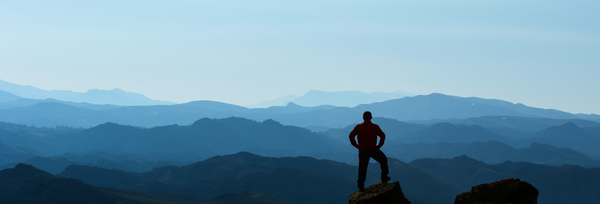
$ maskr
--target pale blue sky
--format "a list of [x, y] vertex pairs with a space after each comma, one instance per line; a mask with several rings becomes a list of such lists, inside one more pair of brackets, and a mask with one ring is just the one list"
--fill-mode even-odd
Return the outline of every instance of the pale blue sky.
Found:
[[481, 1], [412, 0], [408, 1], [330, 1], [326, 0], [274, 1], [137, 0], [58, 1], [0, 1], [0, 79], [13, 83], [51, 90], [71, 90], [81, 92], [91, 89], [107, 89], [120, 88], [126, 91], [141, 93], [153, 99], [186, 102], [196, 100], [212, 100], [241, 105], [252, 104], [293, 94], [299, 96], [310, 90], [337, 91], [389, 92], [400, 90], [415, 94], [440, 93], [468, 97], [494, 98], [541, 108], [551, 108], [576, 113], [600, 113], [600, 1], [521, 1]]

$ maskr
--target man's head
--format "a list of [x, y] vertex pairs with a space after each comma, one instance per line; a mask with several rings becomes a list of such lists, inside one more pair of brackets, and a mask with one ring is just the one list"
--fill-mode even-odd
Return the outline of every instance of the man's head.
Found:
[[365, 111], [363, 114], [363, 119], [366, 121], [370, 121], [372, 119], [372, 115], [370, 111]]

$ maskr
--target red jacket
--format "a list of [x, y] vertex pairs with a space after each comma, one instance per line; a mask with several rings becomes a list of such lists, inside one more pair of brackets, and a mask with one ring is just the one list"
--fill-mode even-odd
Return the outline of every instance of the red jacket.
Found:
[[[365, 122], [357, 125], [350, 133], [349, 137], [351, 144], [360, 150], [372, 150], [379, 149], [384, 143], [385, 139], [385, 135], [378, 125], [375, 124], [370, 121], [365, 121]], [[381, 137], [379, 143], [377, 146], [377, 136]], [[358, 136], [358, 145], [357, 143], [354, 138], [354, 137]]]

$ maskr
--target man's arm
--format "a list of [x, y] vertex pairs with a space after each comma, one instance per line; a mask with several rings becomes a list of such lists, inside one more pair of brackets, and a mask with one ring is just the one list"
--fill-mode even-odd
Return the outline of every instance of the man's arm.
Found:
[[352, 145], [353, 146], [357, 148], [359, 148], [359, 146], [355, 140], [355, 138], [357, 135], [357, 133], [355, 129], [353, 129], [349, 135], [349, 138]]
[[380, 148], [384, 145], [385, 139], [386, 137], [384, 132], [378, 127], [378, 131], [377, 135], [380, 137], [379, 144], [378, 143], [377, 147]]

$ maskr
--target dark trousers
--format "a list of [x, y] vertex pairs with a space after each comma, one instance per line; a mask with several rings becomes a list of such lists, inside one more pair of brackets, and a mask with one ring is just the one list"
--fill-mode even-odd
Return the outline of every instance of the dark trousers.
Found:
[[359, 162], [358, 179], [357, 183], [359, 188], [364, 188], [364, 183], [366, 179], [367, 170], [370, 159], [371, 158], [372, 158], [377, 161], [380, 165], [381, 169], [381, 177], [382, 181], [387, 181], [387, 177], [389, 172], [387, 159], [386, 155], [380, 150], [379, 149], [375, 150], [359, 150]]

